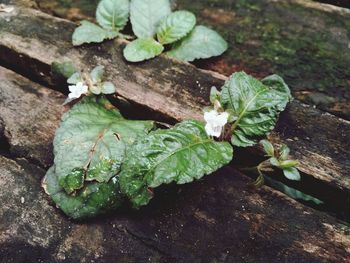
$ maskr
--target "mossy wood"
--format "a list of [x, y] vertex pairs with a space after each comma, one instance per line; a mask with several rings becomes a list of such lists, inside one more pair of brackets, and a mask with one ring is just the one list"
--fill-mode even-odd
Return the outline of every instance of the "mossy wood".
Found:
[[[80, 68], [87, 69], [98, 64], [106, 66], [108, 78], [116, 84], [119, 95], [125, 98], [134, 105], [135, 109], [139, 109], [138, 116], [142, 115], [146, 109], [152, 113], [152, 118], [156, 118], [173, 123], [185, 119], [192, 118], [202, 120], [202, 107], [208, 105], [209, 91], [212, 86], [221, 87], [227, 78], [217, 73], [198, 69], [190, 64], [178, 62], [162, 56], [146, 63], [134, 64], [127, 64], [123, 58], [122, 51], [126, 42], [121, 40], [115, 41], [109, 41], [101, 45], [87, 45], [77, 48], [72, 48], [71, 37], [75, 24], [63, 19], [56, 18], [35, 10], [17, 7], [12, 13], [0, 13], [0, 61], [8, 67], [12, 68], [36, 80], [66, 91], [66, 87], [62, 84], [54, 81], [50, 73], [50, 64], [55, 61], [62, 61], [68, 57]], [[300, 160], [299, 170], [304, 173], [301, 183], [298, 187], [302, 187], [304, 192], [313, 195], [320, 196], [323, 201], [336, 204], [339, 199], [343, 200], [341, 206], [348, 207], [350, 203], [350, 155], [349, 151], [350, 133], [350, 122], [346, 121], [303, 104], [295, 100], [282, 115], [277, 127], [270, 137], [276, 143], [286, 143], [292, 150], [294, 157]], [[262, 152], [258, 150], [257, 155], [263, 156]]]
[[184, 8], [196, 14], [199, 23], [210, 25], [224, 37], [230, 44], [230, 48], [222, 57], [212, 61], [200, 61], [199, 66], [217, 71], [228, 76], [235, 71], [244, 70], [258, 77], [262, 77], [274, 73], [282, 76], [289, 85], [295, 97], [304, 102], [336, 115], [350, 120], [350, 26], [350, 13], [349, 9], [318, 3], [321, 1], [299, 0], [223, 0], [219, 1], [211, 0], [177, 0], [177, 8]]
[[247, 261], [255, 262], [346, 262], [350, 254], [349, 247], [350, 241], [348, 224], [326, 214], [302, 205], [267, 187], [255, 189], [248, 185], [253, 181], [231, 167], [227, 167], [204, 179], [188, 185], [164, 187], [160, 190], [150, 205], [138, 211], [123, 209], [112, 215], [79, 224], [71, 221], [49, 202], [47, 197], [40, 186], [41, 180], [52, 161], [51, 145], [54, 133], [59, 125], [64, 97], [59, 93], [35, 83], [7, 69], [0, 67], [0, 140], [1, 144], [0, 169], [0, 224], [0, 253], [2, 262], [24, 261], [65, 262], [89, 261], [110, 262], [237, 262]]
[[[281, 75], [290, 85], [294, 96], [306, 103], [316, 106], [321, 109], [350, 120], [350, 54], [349, 43], [350, 13], [349, 9], [323, 4], [319, 2], [335, 4], [349, 8], [350, 2], [346, 0], [342, 1], [321, 0], [317, 1], [305, 0], [200, 0], [172, 0], [173, 8], [189, 10], [195, 14], [199, 24], [208, 25], [220, 33], [229, 43], [230, 49], [222, 56], [214, 59], [195, 62], [200, 67], [217, 71], [227, 76], [236, 71], [244, 70], [258, 77], [263, 77], [273, 73]], [[41, 0], [38, 5], [46, 11], [62, 17], [75, 20], [93, 16], [97, 0], [66, 0], [64, 6], [61, 0]]]

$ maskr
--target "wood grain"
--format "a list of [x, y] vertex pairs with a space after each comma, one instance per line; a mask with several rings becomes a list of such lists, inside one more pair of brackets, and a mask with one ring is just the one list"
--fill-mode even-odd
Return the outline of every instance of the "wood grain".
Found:
[[[45, 173], [44, 169], [38, 166], [52, 163], [51, 140], [59, 123], [58, 117], [62, 109], [62, 96], [57, 92], [46, 88], [0, 66], [0, 120], [0, 131], [6, 130], [8, 135], [0, 134], [0, 141], [7, 140], [11, 151], [5, 156], [0, 155], [0, 253], [2, 262], [176, 262], [338, 262], [347, 262], [350, 255], [349, 225], [326, 214], [304, 206], [278, 192], [266, 187], [257, 190], [249, 186], [252, 180], [230, 167], [224, 168], [200, 181], [181, 186], [172, 185], [158, 189], [150, 205], [137, 211], [125, 207], [112, 215], [81, 223], [76, 223], [69, 220], [52, 205], [40, 187], [40, 182]], [[18, 146], [18, 141], [25, 155], [10, 148]], [[11, 133], [11, 138], [7, 137]]]

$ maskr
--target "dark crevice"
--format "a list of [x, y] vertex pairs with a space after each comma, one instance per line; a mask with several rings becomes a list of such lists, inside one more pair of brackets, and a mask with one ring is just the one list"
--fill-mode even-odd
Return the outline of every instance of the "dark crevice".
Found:
[[[329, 183], [318, 180], [314, 177], [299, 171], [301, 175], [301, 181], [291, 181], [284, 177], [282, 171], [277, 170], [271, 173], [265, 174], [266, 178], [265, 183], [266, 185], [287, 195], [306, 206], [312, 207], [317, 210], [325, 212], [341, 220], [350, 223], [350, 196], [348, 191], [340, 189], [336, 186], [332, 185]], [[237, 150], [233, 164], [236, 167], [251, 167], [256, 165], [260, 162], [264, 160], [261, 156], [251, 151]], [[244, 174], [256, 180], [257, 174], [253, 172], [252, 173], [244, 171]], [[294, 190], [296, 190], [301, 193], [301, 197], [295, 197], [289, 193]], [[313, 202], [315, 201], [304, 199], [305, 194], [312, 199], [317, 199], [321, 201], [320, 203]]]
[[[51, 67], [37, 60], [22, 54], [17, 53], [12, 50], [0, 45], [0, 66], [4, 67], [17, 73], [32, 81], [40, 84], [46, 87], [64, 94], [68, 94], [68, 89], [66, 79], [51, 74]], [[155, 111], [142, 105], [127, 100], [122, 98], [118, 98], [114, 96], [109, 96], [109, 100], [120, 109], [122, 113], [126, 118], [135, 119], [150, 119], [175, 125], [176, 121], [173, 117]]]
[[292, 181], [285, 178], [281, 173], [278, 172], [269, 176], [273, 179], [293, 189], [299, 190], [301, 192], [316, 198], [322, 201], [321, 205], [301, 199], [296, 199], [300, 202], [304, 204], [312, 207], [318, 210], [326, 212], [337, 218], [350, 223], [350, 197], [348, 192], [342, 190], [337, 187], [325, 182], [317, 180], [313, 177], [307, 174], [301, 173], [301, 181]]
[[[319, 199], [325, 203], [321, 206], [314, 206], [309, 203], [303, 203], [306, 205], [325, 212], [329, 213], [338, 218], [350, 222], [350, 212], [347, 212], [350, 205], [350, 196], [347, 192], [329, 184], [321, 181], [307, 174], [302, 174], [302, 182], [294, 182], [286, 180], [283, 176], [278, 175], [272, 177], [281, 182], [304, 193], [308, 194]], [[50, 66], [27, 56], [19, 54], [12, 50], [0, 45], [0, 65], [5, 67], [33, 81], [60, 92], [67, 93], [66, 84], [59, 80], [52, 78]], [[172, 117], [155, 111], [142, 105], [136, 104], [132, 102], [124, 101], [110, 95], [111, 102], [119, 107], [124, 116], [133, 119], [150, 119], [171, 124], [175, 124], [176, 120]], [[8, 140], [0, 134], [0, 154], [4, 155], [8, 155], [12, 158], [25, 158], [31, 163], [45, 169], [38, 160], [25, 156], [16, 156], [16, 153], [11, 153], [11, 146]], [[235, 157], [235, 163], [242, 165], [242, 160], [257, 160], [261, 159], [261, 155], [256, 154], [255, 156], [250, 152], [246, 150], [240, 152], [236, 151]], [[270, 184], [271, 187], [277, 189], [275, 185]], [[302, 200], [297, 200], [302, 203]], [[253, 176], [248, 174], [249, 177]]]
[[61, 92], [67, 92], [66, 85], [62, 86], [59, 85], [55, 87], [52, 82], [51, 75], [51, 67], [48, 65], [37, 60], [27, 56], [23, 54], [18, 53], [15, 51], [5, 46], [0, 45], [0, 66], [4, 67], [17, 73], [23, 76], [32, 81]]
[[[40, 84], [46, 87], [64, 94], [68, 94], [66, 79], [55, 76], [52, 75], [50, 66], [28, 56], [19, 53], [0, 45], [0, 65], [17, 73], [32, 81]], [[126, 118], [135, 119], [147, 120], [151, 119], [157, 121], [171, 124], [175, 124], [177, 121], [172, 116], [157, 112], [149, 108], [134, 102], [131, 102], [125, 99], [114, 96], [109, 96], [109, 100], [116, 106], [117, 106]]]
[[156, 111], [152, 109], [139, 104], [134, 102], [131, 102], [123, 98], [115, 96], [108, 96], [109, 101], [115, 106], [119, 109], [123, 116], [128, 119], [141, 120], [152, 120], [170, 125], [174, 125], [178, 122], [172, 117]]
[[317, 0], [317, 2], [333, 5], [346, 8], [350, 8], [350, 1], [348, 0]]
[[[350, 223], [350, 197], [348, 192], [340, 190], [339, 188], [331, 186], [330, 184], [317, 180], [313, 177], [303, 173], [301, 173], [301, 181], [292, 181], [285, 178], [281, 173], [277, 172], [268, 176], [273, 180], [266, 180], [266, 185], [267, 185], [288, 195], [302, 204], [313, 208], [317, 210], [325, 212], [335, 217], [348, 223]], [[307, 195], [311, 197], [316, 198], [322, 202], [316, 203], [311, 200], [307, 200], [303, 197], [297, 198], [289, 195], [289, 191], [294, 189], [300, 191], [303, 195]]]
[[8, 138], [6, 134], [5, 125], [5, 124], [2, 118], [0, 116], [0, 155], [3, 156], [8, 157], [11, 155], [10, 152], [10, 143]]
[[42, 169], [46, 171], [49, 168], [44, 165], [37, 159], [26, 156], [22, 156], [14, 154], [11, 153], [11, 156], [9, 156], [17, 162], [18, 159], [24, 159], [29, 163], [32, 165], [36, 166], [38, 168]]
[[18, 159], [24, 159], [29, 163], [39, 168], [46, 170], [47, 168], [40, 161], [40, 160], [30, 157], [27, 156], [27, 154], [22, 154], [13, 149], [13, 148], [10, 141], [10, 135], [7, 133], [5, 123], [1, 117], [0, 115], [0, 155], [17, 162]]
[[0, 134], [0, 156], [2, 156], [12, 160], [18, 163], [18, 160], [22, 159], [26, 160], [29, 164], [36, 166], [38, 168], [45, 170], [49, 169], [48, 168], [40, 162], [40, 160], [30, 157], [29, 157], [26, 155], [22, 155], [17, 153], [13, 151], [11, 146], [8, 140]]

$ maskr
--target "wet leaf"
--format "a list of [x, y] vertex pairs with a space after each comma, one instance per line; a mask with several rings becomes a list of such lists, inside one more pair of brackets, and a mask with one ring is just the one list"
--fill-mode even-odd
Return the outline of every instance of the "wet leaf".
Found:
[[101, 0], [98, 5], [96, 11], [96, 19], [99, 25], [105, 29], [109, 30], [118, 31], [124, 28], [127, 23], [129, 16], [129, 0]]
[[268, 156], [273, 157], [274, 155], [274, 148], [272, 144], [267, 140], [261, 140], [260, 143], [263, 147], [265, 152], [267, 155]]
[[120, 191], [119, 186], [118, 177], [114, 177], [107, 183], [90, 182], [88, 183], [74, 195], [70, 195], [59, 185], [58, 178], [59, 178], [55, 172], [55, 165], [48, 170], [48, 171], [43, 181], [43, 186], [47, 194], [49, 194], [55, 203], [68, 217], [79, 220], [95, 217], [95, 216], [111, 212], [120, 207], [124, 201], [124, 197]]
[[114, 31], [110, 31], [102, 28], [88, 21], [81, 21], [81, 25], [75, 29], [75, 30], [72, 36], [72, 42], [74, 46], [78, 46], [81, 45], [85, 43], [100, 43], [107, 39], [112, 39], [118, 36], [118, 32]]
[[281, 147], [280, 152], [279, 150], [280, 154], [280, 158], [281, 160], [285, 160], [289, 157], [290, 151], [289, 147], [286, 145], [284, 143]]
[[104, 94], [112, 94], [116, 92], [116, 88], [112, 82], [103, 82], [102, 84], [102, 88], [101, 92]]
[[82, 77], [81, 77], [80, 73], [77, 72], [75, 73], [68, 78], [67, 83], [70, 84], [75, 84], [73, 85], [77, 84], [77, 83], [82, 81]]
[[180, 184], [188, 183], [200, 178], [215, 171], [231, 161], [232, 157], [232, 148], [228, 142], [216, 142], [207, 136], [203, 124], [196, 121], [184, 121], [173, 128], [166, 130], [159, 130], [152, 132], [147, 136], [137, 141], [132, 147], [128, 149], [126, 159], [123, 164], [122, 171], [119, 177], [122, 192], [128, 196], [134, 207], [139, 207], [147, 204], [153, 195], [150, 189], [173, 182]]
[[74, 192], [75, 190], [80, 189], [83, 187], [84, 183], [84, 176], [85, 172], [84, 169], [80, 169], [73, 169], [68, 175], [64, 177], [60, 177], [59, 184], [66, 192], [68, 194], [70, 194]]
[[187, 61], [193, 61], [196, 59], [204, 59], [209, 58], [215, 56], [219, 56], [227, 50], [228, 46], [227, 42], [215, 31], [211, 29], [204, 26], [196, 26], [190, 34], [181, 40], [175, 43], [173, 47], [167, 54], [168, 56], [176, 58], [180, 60]]
[[158, 41], [162, 44], [168, 44], [173, 43], [181, 39], [187, 35], [194, 27], [196, 23], [196, 19], [195, 15], [190, 12], [186, 11], [177, 11], [172, 13], [164, 19], [162, 21], [159, 26], [157, 30], [157, 37]]
[[299, 181], [301, 179], [299, 171], [294, 167], [289, 167], [291, 168], [287, 168], [283, 169], [284, 176], [288, 179], [290, 180], [294, 180]]
[[232, 127], [232, 136], [231, 141], [233, 145], [241, 147], [251, 146], [257, 143], [259, 138], [263, 137], [274, 128], [279, 114], [290, 100], [290, 95], [287, 91], [283, 92], [280, 89], [276, 90], [274, 86], [268, 87], [258, 80], [250, 76], [243, 72], [239, 72], [232, 75], [223, 87], [221, 94], [221, 102], [225, 109], [229, 109], [233, 110], [234, 114], [237, 118]]
[[151, 38], [147, 38], [149, 39], [137, 39], [129, 43], [125, 48], [123, 53], [126, 60], [132, 62], [140, 62], [149, 59], [153, 58], [161, 54], [164, 49], [164, 47], [159, 43], [153, 39]]
[[[110, 103], [105, 99], [98, 99], [94, 97], [86, 97], [71, 109], [71, 110], [64, 114], [60, 127], [57, 129], [54, 141], [54, 146], [56, 173], [59, 177], [67, 176], [74, 168], [84, 168], [88, 174], [90, 169], [94, 168], [102, 162], [109, 165], [105, 170], [110, 169], [108, 174], [105, 176], [107, 181], [119, 172], [120, 166], [124, 158], [126, 146], [132, 144], [136, 138], [142, 135], [146, 135], [153, 127], [153, 122], [149, 121], [133, 121], [125, 120], [117, 109], [110, 109]], [[114, 135], [118, 133], [118, 138]]]
[[171, 13], [170, 3], [169, 0], [131, 0], [130, 9], [130, 18], [134, 34], [139, 38], [151, 38], [155, 36], [158, 27], [161, 20], [166, 17]]
[[92, 79], [93, 83], [97, 83], [102, 81], [103, 80], [104, 72], [104, 66], [103, 66], [99, 65], [101, 66], [96, 66], [90, 73], [91, 81]]
[[62, 122], [56, 133], [54, 141], [54, 165], [48, 172], [45, 178], [46, 189], [56, 204], [70, 217], [77, 219], [96, 216], [101, 213], [105, 213], [119, 207], [124, 197], [120, 194], [117, 174], [125, 157], [126, 148], [132, 144], [138, 138], [147, 135], [154, 125], [152, 121], [135, 121], [125, 120], [117, 110], [103, 97], [99, 98], [93, 96], [84, 98], [62, 117]]

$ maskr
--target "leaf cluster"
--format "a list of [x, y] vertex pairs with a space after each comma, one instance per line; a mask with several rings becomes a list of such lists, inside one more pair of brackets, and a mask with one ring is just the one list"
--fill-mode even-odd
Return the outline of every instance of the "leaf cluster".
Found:
[[77, 72], [76, 72], [68, 78], [67, 83], [70, 84], [76, 84], [79, 82], [84, 82], [88, 84], [89, 90], [92, 94], [98, 95], [103, 94], [112, 94], [116, 92], [116, 89], [113, 83], [109, 81], [104, 81], [104, 66], [97, 66], [88, 74], [84, 74]]
[[[224, 137], [216, 141], [208, 135], [204, 123], [196, 120], [186, 120], [169, 129], [157, 129], [153, 121], [126, 120], [122, 115], [103, 95], [106, 84], [103, 80], [103, 67], [98, 66], [85, 77], [80, 73], [75, 73], [68, 79], [68, 83], [76, 83], [84, 79], [92, 82], [97, 89], [86, 96], [63, 115], [61, 124], [56, 132], [54, 142], [54, 164], [47, 173], [43, 182], [44, 188], [59, 208], [71, 218], [82, 219], [113, 211], [119, 207], [127, 200], [136, 208], [147, 205], [153, 196], [153, 189], [168, 183], [185, 184], [199, 179], [230, 163], [233, 156], [233, 146], [245, 147], [253, 145], [273, 128], [279, 114], [286, 106], [291, 97], [287, 86], [280, 77], [274, 75], [259, 81], [243, 72], [235, 73], [225, 84], [219, 92], [215, 87], [211, 92], [211, 101], [217, 110], [229, 112], [230, 139], [226, 141]], [[288, 159], [289, 149], [284, 145], [278, 152], [267, 140], [262, 143], [272, 165], [282, 169], [288, 178], [295, 178], [295, 168], [296, 162]], [[63, 73], [72, 72], [74, 67], [68, 64], [55, 64], [56, 70]]]
[[108, 39], [113, 39], [120, 35], [120, 31], [125, 27], [128, 21], [129, 17], [129, 0], [103, 0], [99, 2], [96, 11], [96, 20], [98, 25], [91, 22], [85, 20], [80, 22], [80, 26], [76, 28], [72, 36], [72, 42], [74, 46], [81, 45], [85, 43], [100, 43]]
[[124, 119], [120, 113], [103, 97], [88, 96], [84, 98], [69, 111], [63, 115], [61, 124], [56, 132], [54, 142], [54, 164], [48, 172], [44, 180], [44, 185], [46, 190], [56, 204], [69, 216], [76, 219], [91, 217], [114, 210], [120, 206], [124, 198], [119, 188], [119, 179], [117, 175], [120, 171], [122, 163], [125, 157], [126, 148], [138, 138], [147, 135], [154, 127], [154, 123], [150, 121], [132, 121]]
[[288, 146], [284, 144], [277, 150], [274, 147], [268, 140], [264, 140], [260, 141], [261, 146], [262, 145], [267, 157], [269, 157], [268, 162], [274, 167], [278, 168], [282, 170], [285, 177], [290, 180], [294, 180], [298, 181], [301, 179], [300, 174], [296, 167], [299, 163], [297, 160], [290, 159], [290, 150]]
[[123, 53], [126, 60], [132, 62], [138, 62], [153, 58], [161, 54], [165, 49], [169, 50], [166, 54], [171, 57], [186, 61], [192, 61], [196, 59], [202, 59], [220, 55], [225, 52], [228, 46], [226, 41], [215, 31], [207, 27], [200, 25], [196, 26], [196, 19], [195, 15], [188, 11], [183, 10], [172, 12], [169, 0], [129, 0], [101, 0], [96, 10], [96, 18], [98, 25], [87, 21], [82, 21], [80, 26], [74, 32], [72, 38], [73, 45], [80, 45], [84, 43], [99, 43], [107, 39], [112, 39], [121, 35], [119, 31], [124, 28], [128, 21], [130, 15], [130, 20], [134, 34], [138, 38], [126, 45]]
[[213, 86], [211, 93], [211, 102], [215, 105], [219, 104], [222, 110], [230, 113], [229, 121], [231, 126], [230, 129], [230, 138], [232, 145], [240, 147], [246, 147], [256, 145], [258, 141], [269, 133], [275, 126], [279, 115], [285, 108], [287, 104], [292, 98], [288, 87], [281, 77], [277, 75], [271, 75], [260, 81], [249, 75], [244, 72], [237, 72], [232, 75], [225, 83], [220, 92]]
[[187, 120], [170, 129], [155, 129], [154, 122], [146, 121], [126, 120], [104, 97], [87, 96], [74, 105], [72, 109], [63, 115], [61, 124], [56, 133], [54, 141], [54, 164], [47, 173], [43, 182], [44, 188], [59, 208], [71, 218], [80, 219], [92, 217], [115, 210], [127, 199], [137, 208], [147, 204], [153, 196], [153, 189], [163, 184], [175, 183], [180, 184], [187, 183], [211, 173], [230, 162], [232, 158], [232, 146], [227, 142], [217, 142], [208, 137], [205, 131], [203, 122]]

